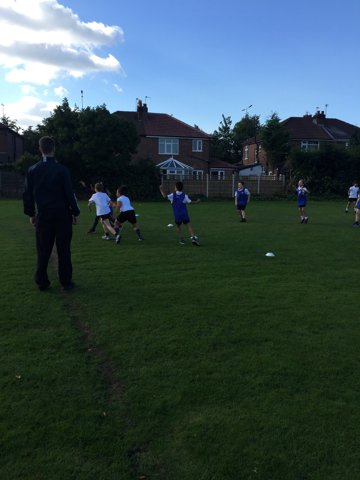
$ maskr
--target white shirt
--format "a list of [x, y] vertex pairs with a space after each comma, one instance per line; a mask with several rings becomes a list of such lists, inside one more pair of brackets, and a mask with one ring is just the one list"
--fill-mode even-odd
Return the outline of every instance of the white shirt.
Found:
[[[186, 193], [184, 199], [182, 203], [186, 204], [190, 204], [192, 202]], [[173, 201], [173, 197], [174, 193], [170, 193], [172, 194], [167, 195], [168, 200], [172, 203]], [[176, 191], [176, 195], [180, 195], [183, 193], [180, 191]]]
[[117, 202], [121, 202], [120, 212], [124, 212], [132, 210], [134, 210], [130, 202], [130, 200], [127, 196], [123, 195], [121, 195], [121, 196], [117, 198]]
[[356, 199], [358, 195], [359, 191], [359, 187], [357, 186], [351, 186], [349, 189], [348, 194], [349, 198]]
[[96, 212], [97, 216], [105, 215], [111, 212], [111, 210], [109, 206], [109, 202], [112, 202], [110, 198], [106, 193], [102, 192], [97, 192], [93, 194], [89, 200], [89, 202], [94, 203], [95, 203], [96, 207]]

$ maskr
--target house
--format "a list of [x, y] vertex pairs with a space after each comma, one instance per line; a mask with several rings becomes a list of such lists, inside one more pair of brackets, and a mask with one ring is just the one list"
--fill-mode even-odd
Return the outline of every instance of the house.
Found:
[[24, 150], [24, 141], [22, 135], [8, 127], [7, 125], [0, 123], [0, 164], [15, 162], [23, 154]]
[[255, 176], [257, 177], [262, 175], [263, 173], [263, 168], [261, 164], [262, 163], [254, 163], [256, 164], [242, 165], [237, 165], [237, 169], [240, 177], [250, 177]]
[[[318, 111], [313, 115], [307, 114], [302, 117], [290, 117], [280, 123], [288, 130], [290, 137], [290, 143], [293, 147], [298, 148], [304, 151], [310, 151], [319, 150], [322, 145], [341, 145], [345, 148], [349, 145], [351, 138], [356, 134], [360, 135], [360, 128], [356, 126], [335, 118], [327, 118], [324, 111]], [[252, 138], [243, 143], [243, 164], [246, 165], [254, 163], [261, 163], [267, 171], [266, 153], [261, 147], [261, 142]]]
[[202, 179], [208, 174], [212, 178], [221, 180], [231, 176], [235, 166], [212, 157], [211, 144], [212, 136], [197, 128], [187, 124], [169, 114], [149, 112], [147, 104], [138, 99], [136, 112], [126, 111], [115, 111], [114, 115], [133, 123], [136, 127], [140, 140], [137, 150], [132, 159], [133, 163], [142, 159], [151, 159], [160, 169], [163, 175], [169, 176]]

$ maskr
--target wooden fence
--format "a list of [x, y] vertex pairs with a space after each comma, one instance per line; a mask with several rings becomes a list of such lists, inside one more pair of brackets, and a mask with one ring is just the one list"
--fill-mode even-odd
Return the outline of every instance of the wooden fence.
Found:
[[[184, 183], [186, 192], [190, 195], [199, 195], [211, 198], [229, 198], [233, 197], [239, 179], [241, 179], [252, 194], [257, 194], [270, 197], [276, 194], [280, 194], [285, 192], [285, 178], [278, 180], [272, 176], [248, 177], [240, 177], [233, 175], [225, 179], [218, 179], [210, 178], [209, 174], [206, 177], [201, 179], [195, 179], [191, 177], [181, 179]], [[0, 197], [13, 198], [21, 198], [24, 188], [24, 177], [15, 172], [0, 171]], [[162, 181], [165, 191], [171, 192], [174, 188], [175, 182], [180, 179], [174, 176], [164, 175]]]
[[[270, 197], [276, 194], [281, 194], [285, 192], [285, 178], [277, 179], [272, 176], [262, 176], [240, 177], [234, 174], [230, 178], [222, 179], [216, 179], [212, 178], [208, 175], [204, 178], [200, 179], [188, 178], [184, 177], [180, 180], [184, 183], [184, 190], [190, 195], [199, 195], [211, 198], [229, 198], [233, 197], [239, 180], [243, 181], [246, 187], [253, 194], [257, 194]], [[162, 182], [165, 191], [171, 192], [174, 188], [175, 182], [179, 180], [177, 176], [163, 175]]]

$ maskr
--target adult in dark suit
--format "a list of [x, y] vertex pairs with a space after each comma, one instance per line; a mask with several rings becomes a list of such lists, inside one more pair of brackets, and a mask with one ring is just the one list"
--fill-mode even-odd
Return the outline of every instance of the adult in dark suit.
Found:
[[56, 244], [58, 259], [58, 276], [63, 289], [68, 290], [73, 288], [71, 254], [72, 224], [77, 224], [77, 218], [80, 212], [75, 196], [72, 189], [70, 174], [67, 168], [56, 161], [54, 157], [55, 151], [55, 144], [53, 138], [45, 136], [40, 139], [39, 146], [42, 157], [40, 161], [29, 168], [26, 178], [25, 190], [23, 195], [24, 213], [30, 217], [30, 223], [36, 227], [37, 267], [35, 275], [35, 281], [41, 291], [49, 288], [50, 282], [47, 273], [48, 262], [55, 242]]

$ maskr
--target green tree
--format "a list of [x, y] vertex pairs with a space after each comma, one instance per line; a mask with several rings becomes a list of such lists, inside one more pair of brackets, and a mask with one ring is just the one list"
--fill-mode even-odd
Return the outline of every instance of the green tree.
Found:
[[266, 151], [267, 161], [273, 171], [276, 171], [278, 175], [283, 171], [286, 160], [290, 151], [289, 138], [289, 133], [281, 123], [277, 114], [273, 113], [267, 120], [264, 126], [262, 127], [260, 136], [263, 149]]
[[358, 178], [358, 173], [360, 169], [360, 152], [357, 148], [351, 149], [344, 149], [343, 147], [334, 145], [324, 145], [320, 150], [307, 152], [308, 151], [294, 150], [291, 154], [291, 168], [294, 181], [300, 178], [304, 178], [311, 191], [318, 194], [335, 194], [345, 196], [349, 186]]
[[233, 132], [233, 136], [235, 147], [239, 155], [242, 160], [242, 145], [247, 139], [254, 138], [256, 142], [260, 141], [260, 136], [259, 138], [261, 128], [260, 123], [260, 117], [257, 115], [250, 116], [247, 112], [246, 115], [238, 122], [234, 125]]
[[222, 114], [222, 120], [218, 129], [214, 131], [213, 136], [212, 143], [212, 147], [214, 156], [224, 161], [231, 163], [235, 163], [240, 160], [240, 155], [234, 140], [234, 136], [232, 126], [232, 121], [230, 116], [226, 117]]
[[21, 127], [17, 125], [17, 120], [13, 120], [9, 117], [5, 115], [2, 115], [2, 117], [0, 117], [0, 123], [1, 123], [11, 129], [19, 133], [21, 129]]
[[129, 165], [131, 160], [131, 154], [134, 153], [139, 142], [139, 138], [135, 126], [131, 123], [124, 120], [112, 114], [111, 115], [104, 105], [94, 108], [88, 107], [80, 112], [78, 120], [77, 138], [74, 144], [75, 155], [83, 167], [85, 180], [94, 181], [101, 180], [114, 188], [126, 174], [126, 169]]

